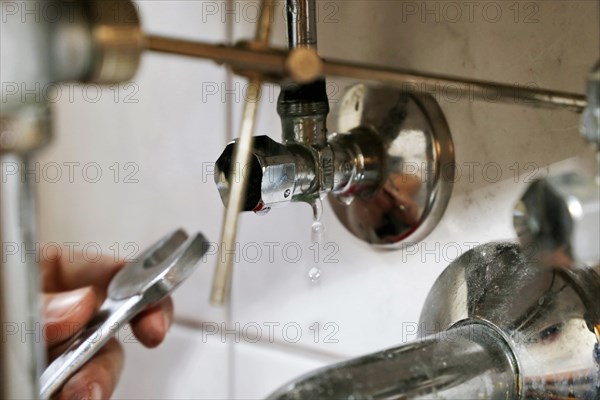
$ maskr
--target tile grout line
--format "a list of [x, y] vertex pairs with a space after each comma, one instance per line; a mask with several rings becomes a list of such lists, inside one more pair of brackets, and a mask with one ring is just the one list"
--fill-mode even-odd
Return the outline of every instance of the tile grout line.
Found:
[[[242, 342], [250, 345], [254, 345], [262, 347], [311, 358], [317, 356], [324, 361], [329, 363], [342, 361], [350, 358], [348, 356], [333, 352], [310, 348], [304, 345], [292, 344], [279, 340], [268, 341], [261, 339], [257, 341], [253, 340], [248, 340], [248, 337], [240, 330], [235, 329], [228, 333], [235, 332], [236, 336], [240, 338], [238, 343]], [[205, 332], [204, 326], [208, 321], [200, 321], [182, 317], [176, 317], [174, 323], [176, 326], [198, 332]], [[218, 326], [217, 331], [212, 331], [209, 333], [222, 333], [221, 325], [217, 324]], [[235, 340], [230, 343], [237, 343]]]

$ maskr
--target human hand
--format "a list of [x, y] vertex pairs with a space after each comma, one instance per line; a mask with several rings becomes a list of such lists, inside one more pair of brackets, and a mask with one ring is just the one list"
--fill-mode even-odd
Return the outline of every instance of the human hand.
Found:
[[[91, 319], [106, 297], [107, 288], [112, 278], [124, 265], [106, 257], [94, 263], [87, 262], [80, 256], [76, 257], [54, 249], [53, 254], [47, 254], [41, 264], [42, 271], [44, 335], [47, 341], [48, 355], [50, 361], [59, 355], [62, 345], [81, 330]], [[113, 338], [88, 363], [72, 376], [58, 393], [52, 398], [59, 399], [105, 399], [110, 397], [116, 387], [123, 365], [123, 350], [119, 342]], [[130, 325], [136, 338], [145, 346], [151, 348], [158, 346], [163, 340], [171, 324], [173, 316], [173, 300], [169, 297], [135, 317]]]

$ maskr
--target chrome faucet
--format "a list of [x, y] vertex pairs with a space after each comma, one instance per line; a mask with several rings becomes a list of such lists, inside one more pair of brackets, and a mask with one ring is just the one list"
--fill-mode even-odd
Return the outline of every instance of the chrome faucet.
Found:
[[[330, 110], [324, 77], [307, 83], [282, 84], [277, 110], [282, 122], [282, 144], [266, 136], [255, 137], [249, 163], [245, 165], [232, 165], [237, 141], [229, 144], [216, 162], [215, 179], [222, 200], [227, 206], [232, 179], [247, 179], [246, 194], [242, 210], [264, 213], [292, 202], [311, 203], [330, 194], [336, 199], [332, 204], [337, 216], [350, 231], [363, 240], [376, 245], [394, 247], [423, 239], [439, 221], [449, 200], [454, 172], [454, 151], [451, 136], [443, 114], [433, 98], [381, 87], [368, 87], [359, 83], [347, 90], [337, 114], [337, 130], [329, 134], [326, 122]], [[287, 0], [288, 42], [290, 53], [301, 52], [315, 53], [317, 48], [315, 0]]]
[[450, 264], [433, 286], [422, 310], [417, 341], [313, 372], [283, 387], [272, 395], [270, 399], [304, 399], [321, 397], [353, 399], [462, 399], [466, 398], [517, 399], [573, 398], [595, 400], [600, 396], [600, 261], [598, 250], [598, 226], [599, 190], [596, 182], [581, 180], [577, 173], [533, 183], [516, 207], [514, 223], [522, 244], [500, 242], [483, 245], [469, 251]]
[[[347, 149], [334, 143], [328, 143], [326, 120], [329, 113], [329, 107], [325, 79], [319, 78], [315, 81], [302, 84], [283, 85], [278, 101], [277, 110], [282, 122], [283, 144], [278, 143], [265, 136], [255, 138], [253, 154], [245, 172], [249, 174], [246, 201], [242, 210], [263, 213], [292, 201], [300, 201], [311, 202], [329, 192], [339, 192], [344, 190], [344, 184], [351, 180], [355, 167], [351, 162], [353, 155]], [[317, 46], [315, 0], [287, 0], [288, 44], [290, 52], [299, 51], [316, 52]], [[220, 193], [226, 206], [228, 201], [230, 171], [235, 144], [230, 144], [217, 162], [217, 182]]]
[[[394, 89], [356, 85], [347, 90], [336, 113], [337, 132], [326, 134], [325, 117], [328, 108], [323, 97], [318, 94], [322, 83], [318, 82], [312, 87], [293, 90], [283, 89], [278, 106], [283, 128], [283, 143], [278, 143], [266, 136], [256, 136], [249, 165], [234, 166], [239, 169], [233, 176], [245, 176], [248, 181], [244, 210], [260, 213], [295, 202], [311, 202], [330, 193], [336, 199], [331, 203], [339, 219], [356, 236], [375, 245], [392, 247], [423, 239], [439, 221], [449, 200], [454, 173], [454, 150], [451, 136], [443, 114], [432, 97], [403, 93]], [[216, 162], [215, 180], [223, 202], [227, 205], [233, 156], [236, 142], [231, 142]]]
[[531, 399], [572, 398], [594, 400], [600, 397], [600, 255], [598, 247], [600, 236], [600, 184], [577, 171], [540, 180], [529, 186], [515, 207], [513, 222], [520, 243], [504, 242], [489, 243], [470, 250], [451, 263], [434, 284], [422, 310], [416, 341], [315, 371], [286, 385], [270, 396], [271, 400], [322, 398], [367, 399], [457, 399], [474, 398], [497, 399]]
[[423, 307], [415, 342], [403, 345], [312, 372], [284, 386], [268, 398], [274, 400], [325, 398], [348, 399], [541, 399], [559, 398], [597, 399], [600, 393], [600, 360], [597, 352], [600, 306], [597, 295], [600, 291], [600, 270], [587, 267], [571, 268], [548, 268], [531, 260], [517, 243], [497, 242], [480, 246], [469, 251], [450, 264], [434, 284]]

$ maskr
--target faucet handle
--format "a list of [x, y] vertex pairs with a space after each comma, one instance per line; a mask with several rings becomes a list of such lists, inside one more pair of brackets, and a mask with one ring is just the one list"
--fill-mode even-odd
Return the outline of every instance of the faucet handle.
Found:
[[513, 215], [513, 222], [521, 244], [531, 250], [530, 254], [543, 264], [552, 267], [559, 266], [569, 268], [580, 262], [592, 267], [600, 264], [600, 253], [597, 244], [599, 240], [600, 211], [598, 207], [600, 200], [600, 189], [597, 182], [580, 172], [567, 173], [538, 180], [531, 184], [515, 207]]

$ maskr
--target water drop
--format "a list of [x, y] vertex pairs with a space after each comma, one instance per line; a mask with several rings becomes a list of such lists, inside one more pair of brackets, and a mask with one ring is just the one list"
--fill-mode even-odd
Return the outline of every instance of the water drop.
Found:
[[324, 231], [325, 231], [324, 226], [321, 222], [315, 222], [312, 224], [311, 235], [311, 242], [319, 244], [320, 246], [323, 239], [323, 235]]
[[255, 212], [256, 215], [263, 216], [267, 215], [271, 210], [271, 208], [270, 207], [266, 207], [260, 210]]
[[308, 275], [308, 276], [311, 282], [315, 283], [316, 282], [321, 278], [321, 273], [320, 269], [316, 267], [313, 267], [309, 270]]
[[317, 197], [311, 204], [313, 212], [313, 222], [311, 230], [311, 242], [321, 244], [323, 238], [324, 226], [321, 221], [323, 210], [323, 204], [321, 199]]
[[324, 226], [321, 221], [323, 210], [322, 200], [318, 198], [311, 203], [313, 214], [313, 223], [311, 229], [311, 241], [314, 247], [312, 247], [316, 252], [314, 261], [316, 265], [310, 268], [308, 272], [308, 276], [311, 282], [315, 283], [320, 280], [322, 272], [318, 266], [320, 263], [320, 258], [321, 256], [319, 251], [322, 247], [323, 238], [323, 234], [325, 230]]
[[323, 204], [321, 199], [317, 197], [311, 204], [312, 209], [313, 213], [313, 221], [316, 222], [320, 222], [322, 217], [323, 209]]

